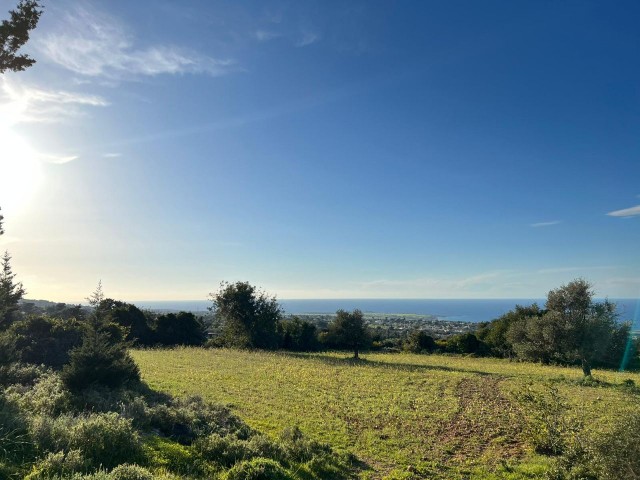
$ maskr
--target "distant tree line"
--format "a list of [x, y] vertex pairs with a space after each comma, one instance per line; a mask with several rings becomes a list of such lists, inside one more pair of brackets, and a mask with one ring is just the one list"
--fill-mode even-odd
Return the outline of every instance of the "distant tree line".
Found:
[[90, 318], [100, 318], [104, 325], [110, 325], [127, 345], [147, 347], [180, 345], [298, 351], [341, 350], [351, 351], [356, 359], [362, 351], [372, 350], [420, 353], [471, 354], [545, 363], [581, 366], [585, 375], [590, 375], [593, 367], [634, 369], [638, 367], [638, 340], [631, 337], [631, 324], [619, 322], [614, 304], [608, 301], [596, 302], [590, 283], [579, 279], [549, 292], [544, 308], [537, 305], [520, 306], [492, 321], [481, 323], [476, 331], [436, 338], [424, 331], [405, 332], [402, 336], [390, 336], [384, 329], [368, 327], [360, 310], [349, 311], [339, 310], [330, 322], [322, 327], [296, 316], [286, 316], [277, 299], [247, 282], [222, 283], [218, 291], [210, 294], [211, 314], [201, 318], [190, 312], [162, 313], [141, 310], [133, 304], [103, 297], [100, 285], [95, 297], [89, 299], [92, 309], [78, 305], [55, 304], [42, 309], [27, 303], [18, 308], [18, 300], [25, 293], [22, 285], [15, 282], [9, 263], [10, 257], [5, 254], [0, 282], [0, 327], [12, 335], [23, 360], [59, 367], [69, 361], [69, 351], [81, 344], [86, 325]]

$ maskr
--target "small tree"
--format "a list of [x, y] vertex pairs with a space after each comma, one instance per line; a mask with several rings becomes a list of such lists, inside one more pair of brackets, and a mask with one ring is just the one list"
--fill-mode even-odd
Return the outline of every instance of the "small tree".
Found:
[[367, 347], [370, 341], [370, 336], [365, 324], [362, 312], [358, 309], [348, 312], [341, 309], [336, 312], [336, 316], [329, 326], [329, 337], [331, 342], [342, 348], [348, 348], [354, 352], [354, 359], [359, 359], [359, 351]]
[[70, 362], [63, 367], [62, 378], [66, 386], [73, 391], [79, 391], [95, 385], [99, 385], [113, 388], [129, 383], [134, 383], [140, 380], [139, 369], [127, 351], [127, 344], [123, 342], [114, 343], [108, 333], [89, 328], [84, 337], [82, 344], [70, 352]]
[[415, 330], [409, 334], [403, 345], [403, 350], [413, 353], [431, 353], [435, 350], [436, 346], [434, 338], [421, 330]]
[[182, 311], [176, 314], [171, 313], [160, 315], [155, 319], [155, 323], [154, 341], [163, 345], [202, 345], [206, 339], [205, 329], [201, 320], [192, 313]]
[[227, 345], [242, 348], [259, 348], [272, 349], [277, 348], [279, 342], [277, 326], [282, 316], [282, 310], [276, 299], [246, 282], [240, 282], [232, 283], [222, 282], [218, 292], [210, 294], [210, 299], [213, 303], [211, 310], [215, 312], [222, 324], [224, 341]]
[[94, 313], [103, 324], [115, 324], [125, 328], [127, 331], [126, 340], [138, 344], [147, 345], [153, 343], [152, 331], [147, 322], [147, 318], [142, 310], [132, 304], [116, 300], [109, 298], [101, 300], [95, 309]]
[[15, 275], [12, 271], [10, 263], [11, 257], [6, 250], [2, 259], [2, 265], [0, 273], [0, 329], [7, 328], [11, 322], [15, 319], [15, 315], [19, 308], [19, 303], [26, 292], [21, 282], [15, 282]]
[[280, 322], [279, 329], [281, 333], [282, 347], [287, 350], [300, 351], [314, 351], [318, 349], [317, 327], [309, 321], [303, 320], [296, 316], [290, 319], [287, 319]]
[[35, 60], [26, 55], [18, 55], [18, 50], [28, 41], [30, 32], [36, 27], [42, 11], [39, 1], [35, 0], [21, 0], [17, 5], [16, 9], [9, 11], [10, 16], [10, 20], [3, 20], [0, 24], [0, 75], [6, 71], [22, 71], [34, 64]]

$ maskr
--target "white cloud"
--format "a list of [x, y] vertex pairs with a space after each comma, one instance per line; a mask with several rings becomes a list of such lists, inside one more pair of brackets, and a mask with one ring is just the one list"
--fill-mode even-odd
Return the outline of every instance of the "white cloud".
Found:
[[295, 46], [300, 47], [302, 47], [310, 45], [320, 40], [320, 36], [317, 34], [313, 32], [308, 31], [303, 33], [301, 37], [295, 44]]
[[71, 12], [65, 14], [53, 31], [40, 37], [36, 43], [36, 48], [51, 61], [75, 73], [89, 77], [100, 77], [112, 80], [121, 80], [134, 78], [138, 76], [152, 76], [162, 74], [203, 73], [215, 76], [228, 73], [233, 65], [233, 61], [216, 59], [190, 50], [172, 45], [154, 45], [141, 48], [136, 46], [132, 35], [124, 25], [116, 19], [104, 13], [89, 12], [86, 8], [78, 7]]
[[260, 42], [265, 42], [282, 36], [282, 35], [276, 32], [269, 31], [265, 30], [259, 30], [255, 32], [255, 34], [256, 39]]
[[640, 205], [639, 205], [632, 207], [607, 213], [608, 216], [619, 217], [627, 217], [636, 216], [640, 215]]
[[541, 222], [530, 224], [530, 227], [534, 227], [535, 228], [551, 226], [556, 225], [562, 223], [562, 222], [558, 220], [556, 220], [552, 221]]
[[542, 274], [546, 274], [565, 273], [586, 271], [601, 270], [610, 270], [615, 269], [620, 267], [609, 265], [602, 266], [589, 266], [579, 267], [575, 266], [571, 267], [559, 267], [551, 268], [540, 269], [535, 273]]
[[58, 122], [65, 118], [84, 114], [82, 107], [104, 107], [110, 104], [100, 96], [62, 90], [51, 90], [39, 88], [13, 82], [7, 77], [2, 77], [0, 81], [0, 123], [10, 125], [27, 122]]
[[448, 296], [466, 292], [473, 290], [480, 286], [491, 286], [498, 279], [511, 273], [505, 270], [490, 272], [459, 278], [439, 278], [427, 277], [411, 279], [393, 280], [381, 279], [358, 284], [365, 291], [378, 290], [393, 291], [393, 289], [399, 289], [399, 291], [427, 291], [433, 294]]
[[76, 155], [61, 155], [43, 154], [39, 154], [38, 159], [42, 161], [47, 163], [58, 164], [63, 164], [68, 163], [75, 160], [80, 157]]

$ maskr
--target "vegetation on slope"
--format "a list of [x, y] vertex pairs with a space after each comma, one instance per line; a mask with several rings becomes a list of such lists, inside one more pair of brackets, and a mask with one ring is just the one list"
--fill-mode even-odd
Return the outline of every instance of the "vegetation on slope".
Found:
[[[587, 445], [596, 445], [640, 411], [640, 397], [635, 386], [640, 380], [640, 375], [607, 371], [595, 371], [597, 380], [584, 378], [578, 368], [547, 366], [496, 359], [440, 355], [370, 354], [358, 362], [348, 358], [342, 353], [307, 354], [255, 352], [219, 349], [178, 348], [170, 351], [140, 350], [132, 352], [145, 380], [153, 387], [177, 395], [201, 394], [206, 399], [228, 405], [252, 426], [273, 435], [284, 428], [296, 425], [316, 439], [353, 454], [365, 463], [361, 478], [541, 478], [555, 471], [559, 478], [570, 478], [558, 460], [576, 449], [575, 438]], [[589, 462], [596, 457], [593, 452], [581, 462], [592, 473], [597, 468]], [[559, 442], [556, 451], [551, 453], [545, 444]], [[604, 478], [600, 472], [593, 478]]]

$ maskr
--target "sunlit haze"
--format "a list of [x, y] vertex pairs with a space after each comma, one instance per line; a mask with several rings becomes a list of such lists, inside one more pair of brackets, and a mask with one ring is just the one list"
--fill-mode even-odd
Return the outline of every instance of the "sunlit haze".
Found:
[[[640, 291], [640, 125], [639, 2], [308, 2], [138, 1], [84, 2], [51, 0], [25, 49], [38, 63], [24, 72], [0, 74], [0, 205], [6, 233], [0, 237], [0, 249], [11, 251], [13, 269], [31, 297], [76, 303], [89, 295], [101, 278], [106, 295], [123, 300], [203, 300], [223, 281], [246, 280], [284, 298], [542, 298], [551, 289], [579, 277], [592, 281], [597, 297], [637, 297]], [[0, 0], [1, 17], [17, 2]]]

